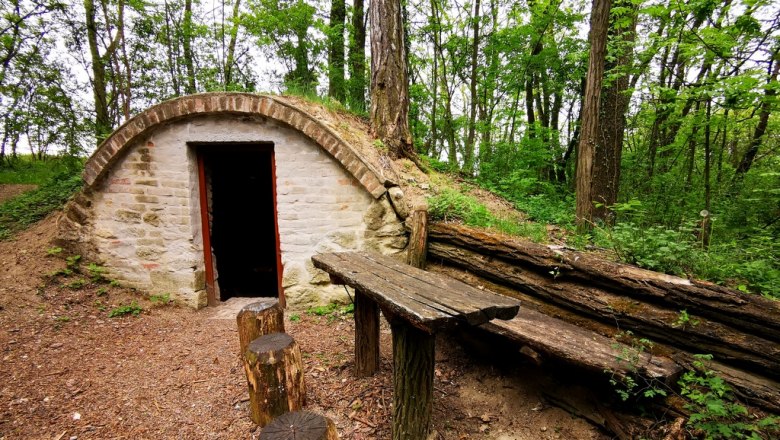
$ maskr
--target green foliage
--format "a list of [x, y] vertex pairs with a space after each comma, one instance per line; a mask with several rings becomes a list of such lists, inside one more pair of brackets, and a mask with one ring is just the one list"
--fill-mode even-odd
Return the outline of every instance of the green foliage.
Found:
[[701, 438], [710, 439], [756, 439], [767, 438], [772, 435], [780, 434], [780, 420], [774, 416], [758, 420], [751, 418], [746, 408], [735, 401], [730, 387], [707, 366], [707, 361], [712, 360], [712, 355], [697, 355], [694, 364], [694, 370], [686, 372], [678, 383], [681, 389], [681, 395], [689, 400], [685, 408], [691, 412], [688, 424]]
[[87, 273], [89, 274], [90, 278], [93, 282], [102, 282], [106, 281], [105, 277], [106, 269], [103, 267], [94, 263], [89, 263], [87, 267]]
[[120, 317], [128, 315], [137, 316], [143, 311], [142, 307], [137, 304], [134, 300], [131, 304], [127, 305], [123, 305], [116, 307], [109, 311], [108, 316], [111, 318], [116, 317]]
[[354, 313], [354, 304], [351, 303], [347, 304], [342, 304], [334, 302], [323, 306], [318, 306], [312, 307], [307, 310], [307, 313], [316, 316], [326, 317], [329, 323], [346, 315], [350, 315]]
[[0, 161], [0, 184], [31, 184], [40, 185], [45, 184], [56, 178], [60, 178], [64, 175], [74, 175], [80, 171], [82, 164], [82, 159], [68, 156], [58, 156], [48, 157], [43, 160], [37, 159], [30, 155], [20, 155], [15, 158], [10, 158], [4, 163]]
[[80, 176], [68, 175], [59, 175], [35, 190], [21, 195], [5, 202], [0, 205], [0, 239], [5, 239], [17, 232], [40, 220], [53, 211], [61, 207], [73, 193], [80, 189], [83, 183]]
[[699, 325], [700, 321], [691, 317], [688, 313], [686, 309], [680, 310], [680, 312], [677, 320], [674, 324], [674, 326], [684, 328], [690, 326], [694, 326]]
[[47, 254], [50, 255], [57, 255], [59, 254], [64, 250], [60, 247], [54, 247], [47, 249]]
[[[609, 382], [622, 401], [641, 398], [650, 399], [660, 396], [666, 396], [667, 392], [662, 383], [652, 380], [647, 382], [637, 374], [641, 361], [642, 354], [652, 349], [653, 343], [645, 338], [636, 338], [631, 331], [619, 332], [614, 336], [615, 342], [611, 347], [619, 352], [616, 359], [619, 364], [623, 364], [628, 372], [627, 375], [608, 369], [604, 372], [610, 374]], [[618, 341], [628, 341], [623, 343]]]
[[159, 305], [164, 305], [168, 304], [172, 302], [172, 300], [169, 293], [162, 293], [164, 294], [156, 295], [151, 295], [150, 294], [149, 299], [152, 304]]
[[536, 241], [543, 241], [546, 236], [545, 226], [537, 223], [529, 222], [520, 223], [512, 220], [499, 218], [494, 215], [481, 203], [475, 198], [452, 189], [446, 188], [438, 194], [428, 199], [429, 213], [432, 219], [437, 220], [450, 221], [457, 220], [462, 221], [466, 224], [472, 226], [495, 229], [508, 234], [528, 237]]
[[87, 280], [82, 278], [80, 278], [69, 282], [65, 284], [65, 287], [69, 288], [73, 290], [77, 290], [82, 288], [89, 283], [88, 282]]
[[299, 322], [301, 319], [300, 315], [296, 314], [290, 314], [289, 317], [290, 322]]

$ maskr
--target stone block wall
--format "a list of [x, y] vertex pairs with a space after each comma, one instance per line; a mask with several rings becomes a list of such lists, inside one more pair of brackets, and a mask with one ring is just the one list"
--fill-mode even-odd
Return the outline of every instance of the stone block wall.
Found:
[[205, 276], [196, 153], [188, 143], [273, 142], [275, 151], [278, 221], [283, 268], [283, 285], [288, 304], [302, 306], [330, 301], [344, 296], [343, 288], [330, 286], [328, 276], [311, 265], [310, 256], [318, 252], [363, 249], [372, 249], [386, 254], [399, 252], [406, 247], [406, 234], [386, 195], [376, 199], [331, 155], [300, 132], [284, 124], [261, 116], [200, 115], [164, 124], [132, 141], [99, 182], [72, 201], [61, 224], [62, 238], [79, 246], [108, 267], [113, 277], [129, 285], [154, 293], [166, 293], [196, 308], [206, 305]]

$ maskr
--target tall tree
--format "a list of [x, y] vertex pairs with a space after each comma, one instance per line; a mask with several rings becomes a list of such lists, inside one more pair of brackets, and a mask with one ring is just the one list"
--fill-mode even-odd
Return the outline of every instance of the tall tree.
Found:
[[[109, 87], [112, 80], [111, 65], [121, 42], [122, 32], [115, 32], [108, 45], [101, 54], [99, 42], [100, 38], [100, 30], [97, 17], [98, 12], [94, 0], [84, 0], [84, 7], [86, 19], [87, 40], [89, 47], [92, 71], [92, 89], [94, 102], [95, 120], [95, 137], [98, 144], [112, 132], [114, 124], [114, 117], [112, 117], [112, 107], [116, 102], [116, 96]], [[106, 33], [110, 36], [112, 27], [109, 16], [107, 0], [98, 0], [105, 20], [104, 24]], [[119, 0], [117, 8], [119, 18], [123, 17], [124, 7], [124, 0]]]
[[474, 14], [472, 18], [472, 30], [471, 61], [469, 81], [470, 98], [469, 105], [469, 114], [468, 131], [464, 151], [464, 163], [461, 171], [467, 176], [471, 176], [474, 170], [474, 160], [476, 129], [477, 107], [477, 103], [479, 99], [477, 94], [478, 72], [478, 61], [480, 42], [480, 0], [476, 0], [474, 7]]
[[376, 134], [385, 144], [393, 157], [406, 157], [417, 161], [408, 123], [409, 101], [408, 78], [402, 14], [400, 0], [375, 0], [371, 2], [369, 12], [371, 32], [371, 107], [370, 116], [372, 127]]
[[578, 151], [576, 181], [576, 221], [578, 230], [584, 231], [590, 228], [593, 222], [593, 164], [600, 135], [599, 131], [600, 99], [604, 73], [604, 64], [606, 56], [606, 48], [611, 0], [593, 0], [589, 38], [590, 42], [590, 51], [585, 91], [585, 97], [582, 107], [582, 124]]
[[600, 113], [598, 122], [601, 141], [596, 146], [593, 168], [591, 200], [597, 202], [593, 210], [593, 219], [611, 224], [614, 220], [610, 207], [617, 203], [626, 118], [630, 100], [629, 80], [633, 56], [633, 46], [636, 34], [636, 8], [631, 0], [615, 0], [611, 9], [608, 37], [608, 60], [605, 66], [605, 73], [608, 78], [602, 91]]
[[365, 21], [364, 0], [353, 0], [352, 17], [349, 36], [349, 50], [348, 54], [349, 74], [349, 80], [348, 84], [349, 92], [349, 107], [354, 110], [359, 111], [365, 111], [366, 81], [365, 48], [366, 40], [366, 30]]
[[331, 0], [330, 22], [328, 33], [328, 95], [340, 102], [344, 102], [346, 95], [345, 72], [344, 66], [345, 60], [344, 27], [346, 16], [346, 8], [344, 0]]
[[733, 182], [738, 183], [743, 179], [745, 174], [751, 169], [759, 148], [768, 126], [769, 118], [775, 100], [777, 95], [777, 88], [778, 75], [780, 72], [780, 44], [773, 51], [769, 63], [769, 73], [764, 92], [764, 96], [761, 101], [759, 113], [759, 120], [754, 131], [749, 147], [743, 156], [735, 172]]

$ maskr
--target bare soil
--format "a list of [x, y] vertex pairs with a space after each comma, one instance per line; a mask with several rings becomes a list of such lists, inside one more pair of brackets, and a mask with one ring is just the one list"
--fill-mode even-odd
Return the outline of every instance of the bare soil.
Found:
[[[56, 231], [52, 216], [8, 241], [0, 242], [0, 424], [0, 439], [256, 439], [260, 430], [248, 419], [246, 383], [238, 354], [238, 339], [232, 312], [213, 308], [196, 312], [132, 290], [110, 285], [107, 280], [93, 280], [86, 261], [79, 264], [80, 271], [67, 276], [51, 274], [66, 267], [65, 255], [56, 253], [50, 243]], [[438, 338], [433, 425], [440, 439], [492, 439], [509, 440], [554, 439], [608, 439], [590, 424], [546, 403], [537, 384], [526, 369], [500, 369], [468, 353], [445, 334]], [[382, 326], [382, 363], [380, 373], [366, 380], [352, 377], [354, 329], [351, 315], [318, 316], [301, 311], [286, 311], [286, 330], [298, 341], [304, 354], [308, 408], [325, 414], [336, 422], [341, 439], [390, 439], [392, 392], [392, 363], [389, 328]], [[139, 315], [108, 318], [109, 311], [136, 302], [143, 310]]]
[[0, 184], [0, 203], [10, 199], [19, 195], [25, 192], [30, 191], [37, 188], [37, 185], [29, 184]]

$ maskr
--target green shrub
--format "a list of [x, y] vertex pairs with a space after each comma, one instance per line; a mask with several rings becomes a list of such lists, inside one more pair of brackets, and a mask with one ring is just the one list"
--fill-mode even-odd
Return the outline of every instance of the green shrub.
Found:
[[123, 316], [128, 315], [138, 316], [143, 310], [142, 307], [137, 304], [134, 300], [131, 304], [127, 305], [122, 305], [112, 309], [108, 315], [110, 318]]
[[773, 417], [769, 417], [758, 420], [751, 418], [746, 408], [734, 400], [730, 387], [705, 364], [712, 359], [712, 355], [697, 355], [697, 359], [694, 363], [694, 370], [686, 372], [678, 383], [681, 388], [681, 395], [687, 399], [686, 409], [691, 413], [688, 422], [688, 426], [694, 429], [698, 438], [713, 439], [748, 439], [777, 438], [773, 436], [780, 433], [780, 419]]

